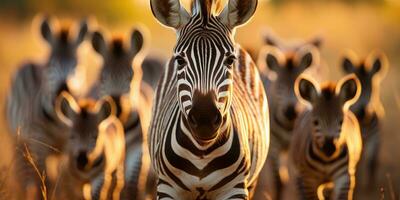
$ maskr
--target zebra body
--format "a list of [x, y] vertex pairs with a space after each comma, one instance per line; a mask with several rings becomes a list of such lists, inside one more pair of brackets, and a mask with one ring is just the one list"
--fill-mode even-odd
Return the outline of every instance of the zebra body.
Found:
[[353, 113], [348, 110], [348, 107], [357, 100], [360, 92], [360, 84], [355, 76], [351, 75], [344, 78], [336, 85], [331, 83], [321, 86], [321, 88], [312, 88], [317, 86], [311, 79], [301, 76], [296, 83], [297, 93], [302, 102], [309, 102], [311, 109], [306, 110], [298, 119], [295, 124], [293, 134], [290, 150], [290, 156], [294, 167], [291, 173], [296, 182], [301, 199], [321, 199], [320, 187], [328, 186], [324, 189], [332, 189], [332, 193], [329, 199], [353, 199], [353, 192], [355, 185], [355, 176], [357, 164], [360, 158], [362, 149], [362, 142], [360, 130], [357, 119]]
[[[33, 167], [29, 164], [24, 156], [26, 149], [30, 152], [40, 172], [46, 172], [46, 160], [49, 155], [60, 153], [64, 147], [67, 135], [65, 132], [65, 127], [57, 118], [54, 111], [54, 100], [60, 90], [65, 88], [67, 79], [75, 70], [77, 63], [77, 57], [76, 53], [77, 49], [83, 40], [88, 30], [88, 26], [85, 20], [81, 22], [79, 32], [76, 38], [70, 38], [70, 27], [63, 27], [59, 30], [54, 30], [51, 26], [48, 19], [44, 19], [41, 25], [41, 33], [43, 38], [47, 41], [51, 48], [49, 59], [45, 65], [31, 64], [22, 66], [17, 72], [11, 84], [11, 90], [7, 100], [7, 118], [11, 132], [16, 140], [17, 148], [16, 154], [17, 160], [17, 173], [26, 173], [26, 176], [18, 176], [25, 178], [19, 183], [22, 183], [23, 190], [27, 191], [30, 188], [36, 188], [37, 195], [40, 195], [39, 188], [40, 184], [38, 175], [33, 171]], [[49, 177], [45, 184], [51, 184], [53, 177]], [[50, 191], [52, 186], [48, 185]]]
[[360, 124], [361, 131], [363, 142], [363, 152], [359, 167], [358, 176], [361, 184], [360, 185], [364, 187], [375, 187], [373, 185], [376, 181], [376, 173], [378, 165], [378, 159], [380, 143], [381, 120], [384, 113], [384, 109], [381, 103], [379, 96], [380, 83], [386, 75], [388, 68], [386, 55], [377, 52], [373, 52], [365, 59], [356, 61], [356, 55], [352, 54], [347, 55], [344, 57], [342, 67], [344, 72], [348, 74], [354, 73], [361, 82], [362, 91], [359, 100], [350, 108], [357, 118]]
[[[193, 1], [191, 15], [181, 6], [179, 1], [162, 1], [152, 0], [151, 4], [153, 13], [160, 22], [177, 30], [178, 40], [174, 50], [174, 56], [169, 62], [156, 90], [149, 135], [150, 154], [153, 166], [158, 175], [157, 195], [159, 199], [250, 199], [260, 171], [266, 159], [269, 143], [268, 104], [262, 83], [256, 67], [250, 56], [238, 45], [233, 42], [234, 27], [245, 23], [252, 15], [256, 9], [257, 1], [231, 0], [221, 14], [217, 16], [220, 4], [210, 0], [204, 1], [197, 0]], [[164, 5], [170, 5], [168, 9], [164, 9]]]
[[[262, 78], [268, 98], [270, 114], [271, 132], [271, 143], [267, 160], [261, 172], [254, 199], [260, 199], [265, 198], [266, 192], [273, 199], [280, 199], [283, 188], [289, 177], [281, 173], [286, 171], [287, 167], [284, 163], [283, 157], [288, 151], [292, 135], [294, 123], [303, 107], [298, 101], [295, 95], [294, 88], [294, 84], [297, 77], [304, 72], [308, 72], [313, 69], [319, 67], [319, 52], [317, 48], [319, 48], [321, 41], [317, 38], [310, 41], [298, 44], [286, 45], [280, 44], [268, 35], [265, 37], [266, 45], [260, 52], [259, 61], [258, 65], [261, 70]], [[273, 73], [274, 78], [271, 78]]]
[[[151, 188], [155, 188], [155, 183], [151, 186], [150, 179], [150, 162], [148, 153], [147, 138], [147, 132], [149, 125], [151, 106], [153, 95], [152, 88], [146, 83], [142, 81], [142, 67], [141, 60], [143, 57], [142, 49], [144, 44], [144, 37], [140, 31], [135, 29], [131, 35], [130, 48], [124, 48], [124, 41], [120, 38], [114, 38], [107, 44], [100, 32], [95, 32], [92, 41], [92, 45], [97, 52], [103, 57], [104, 62], [99, 80], [94, 86], [90, 95], [97, 98], [107, 95], [112, 96], [116, 103], [117, 107], [117, 115], [124, 128], [126, 152], [125, 153], [125, 185], [121, 193], [121, 199], [127, 199], [132, 198], [139, 199], [145, 199], [147, 195], [151, 195]], [[100, 177], [93, 182], [93, 189], [92, 194], [94, 199], [99, 198], [101, 187], [103, 183], [103, 177]]]
[[[235, 66], [234, 72], [233, 97], [229, 115], [226, 120], [227, 127], [222, 135], [226, 135], [225, 139], [221, 138], [214, 144], [204, 147], [197, 143], [182, 120], [181, 111], [178, 104], [178, 98], [175, 91], [177, 83], [174, 66], [170, 65], [162, 78], [156, 94], [152, 120], [153, 124], [150, 128], [150, 148], [154, 167], [159, 174], [158, 197], [169, 197], [173, 199], [193, 199], [197, 198], [218, 199], [244, 198], [248, 196], [247, 188], [255, 185], [257, 177], [266, 156], [269, 138], [267, 133], [268, 127], [265, 123], [268, 113], [264, 91], [258, 78], [255, 65], [251, 61], [249, 55], [238, 49], [238, 63], [249, 63], [249, 66]], [[252, 94], [259, 94], [257, 101], [255, 96], [249, 94], [248, 87], [254, 85]], [[248, 70], [253, 70], [252, 79], [245, 79]], [[258, 80], [257, 82], [246, 83], [245, 80]], [[262, 116], [256, 120], [254, 116]], [[263, 150], [262, 155], [256, 154]]]

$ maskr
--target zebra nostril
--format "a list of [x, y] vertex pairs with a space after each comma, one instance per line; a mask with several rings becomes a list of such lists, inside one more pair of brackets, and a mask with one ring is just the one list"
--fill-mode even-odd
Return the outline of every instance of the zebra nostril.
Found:
[[297, 116], [297, 114], [294, 106], [288, 106], [284, 113], [286, 118], [289, 120], [294, 120]]
[[217, 113], [219, 114], [216, 114], [213, 120], [213, 123], [214, 127], [219, 127], [222, 121], [222, 119], [221, 114]]
[[77, 166], [77, 168], [80, 170], [84, 170], [84, 169], [88, 163], [87, 153], [85, 151], [81, 151], [81, 153], [80, 151], [76, 160]]

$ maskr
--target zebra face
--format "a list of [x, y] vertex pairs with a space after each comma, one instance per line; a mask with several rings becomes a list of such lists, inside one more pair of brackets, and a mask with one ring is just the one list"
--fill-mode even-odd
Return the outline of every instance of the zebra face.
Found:
[[354, 73], [360, 81], [362, 89], [360, 97], [356, 103], [351, 106], [351, 110], [356, 114], [360, 120], [370, 113], [369, 106], [372, 100], [372, 96], [374, 91], [379, 89], [379, 80], [376, 78], [382, 78], [385, 76], [387, 69], [387, 65], [386, 58], [384, 54], [377, 55], [376, 53], [372, 53], [364, 60], [358, 63], [355, 60], [354, 55], [346, 56], [343, 60], [342, 66], [343, 70], [346, 74]]
[[225, 119], [230, 106], [231, 98], [231, 90], [233, 81], [232, 74], [236, 59], [237, 61], [233, 38], [235, 27], [239, 26], [247, 22], [255, 12], [257, 4], [257, 0], [229, 0], [228, 5], [221, 11], [220, 1], [208, 0], [194, 0], [192, 4], [192, 11], [190, 15], [181, 5], [179, 0], [151, 0], [151, 6], [154, 16], [163, 24], [169, 27], [174, 28], [177, 32], [177, 43], [174, 50], [174, 56], [171, 61], [175, 67], [178, 81], [177, 88], [178, 98], [184, 121], [188, 124], [191, 131], [195, 138], [203, 140], [209, 140], [214, 139], [217, 135], [219, 128]]
[[[192, 130], [197, 133], [196, 135], [202, 139], [209, 139], [214, 137], [230, 105], [232, 82], [233, 82], [232, 73], [232, 68], [236, 60], [233, 44], [230, 38], [220, 32], [228, 30], [215, 30], [200, 26], [187, 27], [188, 29], [183, 28], [182, 33], [184, 35], [184, 31], [195, 32], [199, 32], [199, 35], [179, 39], [184, 43], [178, 43], [175, 49], [175, 64], [177, 71], [177, 78], [178, 82], [177, 89], [181, 110]], [[216, 23], [219, 23], [215, 17]], [[191, 26], [190, 22], [187, 26]], [[191, 44], [188, 46], [184, 45]]]
[[[73, 28], [70, 26], [63, 26], [59, 28], [58, 22], [57, 20], [51, 21], [54, 23], [51, 23], [49, 18], [45, 18], [42, 22], [40, 28], [41, 34], [44, 40], [47, 42], [51, 49], [50, 55], [47, 66], [48, 66], [48, 70], [53, 79], [60, 82], [64, 81], [75, 69], [78, 63], [77, 58], [77, 50], [80, 44], [83, 42], [88, 31], [88, 25], [86, 20], [82, 20], [79, 25], [77, 33], [73, 33]], [[77, 35], [74, 37], [70, 36], [72, 35]]]
[[266, 52], [263, 57], [266, 66], [270, 72], [276, 75], [269, 88], [271, 104], [271, 111], [275, 120], [285, 128], [292, 129], [294, 125], [294, 122], [301, 110], [301, 106], [298, 101], [294, 91], [295, 81], [300, 74], [313, 65], [317, 65], [319, 54], [315, 47], [306, 45], [300, 48], [295, 47], [284, 50], [278, 47], [267, 46], [262, 52]]
[[84, 99], [77, 102], [72, 95], [67, 92], [62, 92], [58, 97], [56, 101], [56, 113], [60, 120], [68, 126], [69, 137], [66, 149], [69, 159], [68, 166], [72, 173], [73, 174], [82, 180], [88, 180], [97, 175], [103, 170], [105, 163], [104, 153], [96, 154], [96, 156], [92, 156], [98, 144], [99, 129], [100, 125], [114, 113], [115, 105], [111, 98], [105, 98], [96, 102], [88, 99]]
[[312, 138], [312, 143], [315, 148], [328, 158], [338, 154], [341, 146], [344, 144], [344, 137], [343, 133], [349, 132], [349, 130], [343, 130], [348, 122], [345, 114], [348, 110], [349, 106], [353, 104], [359, 97], [361, 90], [360, 82], [358, 80], [355, 75], [349, 75], [341, 79], [337, 84], [333, 83], [326, 83], [319, 87], [315, 81], [302, 75], [296, 82], [296, 94], [302, 102], [311, 107], [311, 119], [310, 123]]
[[142, 34], [138, 29], [134, 29], [131, 34], [130, 38], [130, 43], [129, 48], [127, 48], [122, 38], [114, 37], [108, 44], [106, 43], [102, 33], [98, 32], [94, 32], [92, 39], [92, 45], [95, 51], [100, 54], [103, 58], [103, 65], [101, 73], [100, 82], [101, 91], [102, 95], [119, 95], [127, 93], [130, 89], [130, 85], [134, 75], [134, 67], [136, 67], [135, 70], [140, 70], [141, 65], [133, 66], [137, 55], [143, 49], [144, 38]]

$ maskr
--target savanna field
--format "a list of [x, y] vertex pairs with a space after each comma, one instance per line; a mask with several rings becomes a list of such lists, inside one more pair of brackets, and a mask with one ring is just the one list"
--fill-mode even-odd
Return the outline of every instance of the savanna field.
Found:
[[[380, 142], [377, 165], [376, 181], [367, 183], [356, 180], [354, 199], [385, 199], [392, 200], [400, 198], [400, 155], [399, 151], [400, 135], [400, 67], [400, 0], [259, 0], [255, 13], [248, 23], [236, 30], [235, 41], [250, 52], [253, 57], [257, 57], [265, 44], [265, 35], [273, 35], [275, 39], [285, 44], [295, 44], [310, 41], [316, 37], [322, 40], [321, 45], [318, 49], [320, 56], [320, 69], [311, 77], [321, 83], [327, 80], [338, 81], [345, 76], [342, 65], [346, 52], [353, 51], [360, 59], [366, 57], [373, 51], [379, 51], [386, 55], [388, 62], [381, 62], [389, 69], [380, 84], [379, 98], [384, 108], [384, 114], [380, 120]], [[153, 15], [149, 0], [94, 1], [62, 0], [57, 1], [45, 0], [0, 0], [0, 106], [1, 110], [0, 121], [0, 189], [0, 199], [20, 199], [19, 174], [15, 174], [16, 156], [15, 146], [7, 124], [6, 109], [6, 100], [11, 88], [11, 83], [21, 64], [29, 62], [45, 63], [51, 50], [41, 35], [40, 27], [45, 15], [66, 24], [78, 24], [81, 19], [87, 19], [89, 32], [77, 50], [77, 71], [68, 83], [77, 96], [82, 97], [89, 92], [100, 76], [104, 53], [97, 53], [92, 46], [92, 31], [100, 31], [108, 45], [111, 37], [116, 37], [134, 41], [145, 41], [141, 47], [147, 55], [159, 59], [164, 63], [172, 56], [177, 37], [175, 31], [162, 26]], [[285, 182], [280, 199], [299, 199], [294, 184]], [[136, 103], [145, 108], [153, 100], [146, 97], [135, 99]], [[62, 199], [52, 189], [48, 188], [46, 199]], [[150, 109], [139, 115], [150, 122]], [[132, 31], [134, 27], [138, 27], [143, 37], [134, 35]], [[185, 8], [190, 11], [190, 0], [181, 0]], [[265, 67], [265, 62], [262, 58], [254, 61]], [[124, 194], [123, 199], [141, 199]], [[162, 70], [154, 70], [155, 77], [160, 76]], [[134, 44], [123, 44], [129, 46], [134, 56]], [[281, 167], [280, 174], [285, 173], [286, 167]], [[37, 199], [34, 194], [26, 199]], [[111, 128], [119, 131], [119, 125]], [[113, 199], [111, 194], [104, 199]], [[228, 0], [222, 0], [222, 4], [228, 3]], [[360, 185], [369, 185], [361, 189]], [[117, 155], [117, 150], [110, 155]], [[150, 157], [143, 160], [150, 161]], [[367, 180], [364, 176], [361, 180]]]

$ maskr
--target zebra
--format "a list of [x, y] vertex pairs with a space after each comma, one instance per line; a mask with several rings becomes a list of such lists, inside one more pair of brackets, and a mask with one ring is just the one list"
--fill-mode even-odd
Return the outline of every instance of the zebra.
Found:
[[319, 49], [322, 42], [321, 38], [317, 37], [302, 43], [285, 45], [278, 41], [270, 35], [266, 35], [264, 39], [266, 44], [260, 52], [258, 63], [261, 73], [262, 80], [269, 100], [269, 108], [271, 116], [270, 120], [271, 124], [271, 143], [268, 158], [261, 172], [254, 199], [262, 199], [267, 194], [273, 199], [281, 199], [281, 193], [287, 179], [287, 170], [281, 170], [285, 167], [283, 155], [287, 154], [295, 120], [302, 109], [301, 105], [298, 101], [294, 91], [294, 84], [297, 77], [304, 72], [309, 72], [319, 67]]
[[[293, 165], [291, 172], [291, 176], [295, 180], [301, 199], [322, 199], [327, 193], [334, 199], [353, 199], [353, 193], [355, 185], [355, 177], [356, 169], [362, 150], [362, 142], [360, 130], [357, 118], [348, 108], [356, 102], [360, 95], [361, 91], [361, 86], [359, 81], [354, 74], [343, 77], [337, 83], [329, 82], [318, 85], [315, 80], [308, 76], [302, 75], [296, 80], [295, 87], [295, 92], [300, 102], [307, 106], [308, 109], [301, 114], [296, 121], [294, 126], [292, 139], [289, 152], [290, 161]], [[327, 192], [323, 189], [330, 189], [331, 193]]]
[[[53, 193], [57, 199], [88, 199], [84, 189], [86, 185], [90, 185], [91, 181], [103, 174], [103, 172], [111, 167], [112, 172], [116, 169], [115, 165], [120, 165], [123, 161], [125, 149], [125, 143], [122, 125], [119, 120], [115, 117], [116, 111], [116, 107], [115, 103], [111, 97], [107, 96], [97, 100], [86, 98], [77, 99], [67, 91], [63, 91], [56, 99], [55, 104], [55, 111], [57, 116], [67, 127], [68, 136], [63, 154], [63, 158], [58, 164], [58, 178], [59, 182]], [[109, 155], [110, 149], [114, 154]], [[107, 193], [107, 187], [103, 190]], [[105, 145], [104, 141], [109, 142]]]
[[360, 97], [357, 102], [350, 107], [351, 111], [355, 114], [360, 124], [363, 141], [363, 152], [358, 171], [360, 176], [356, 176], [361, 178], [366, 177], [365, 181], [361, 181], [363, 187], [372, 186], [376, 181], [376, 174], [380, 142], [381, 119], [382, 119], [384, 110], [379, 97], [380, 82], [385, 76], [388, 70], [387, 59], [383, 53], [373, 52], [364, 60], [357, 61], [357, 56], [353, 53], [349, 52], [343, 59], [342, 66], [343, 71], [347, 74], [354, 73], [361, 82], [362, 91]]
[[[16, 152], [17, 162], [16, 170], [19, 175], [17, 179], [21, 178], [19, 182], [26, 192], [30, 188], [39, 192], [39, 184], [37, 176], [32, 167], [22, 155], [26, 145], [33, 157], [40, 172], [45, 172], [46, 167], [45, 163], [48, 156], [57, 154], [62, 150], [66, 135], [63, 131], [64, 127], [55, 116], [53, 104], [58, 92], [66, 86], [66, 79], [75, 71], [77, 64], [77, 49], [84, 40], [88, 30], [88, 24], [85, 19], [80, 22], [78, 31], [75, 37], [71, 37], [73, 34], [70, 26], [61, 26], [61, 28], [56, 28], [57, 20], [46, 16], [42, 21], [40, 27], [41, 35], [51, 49], [47, 63], [43, 65], [31, 62], [26, 63], [19, 68], [11, 84], [10, 92], [7, 98], [6, 109], [6, 116], [10, 132], [15, 139], [17, 144]], [[50, 176], [47, 180], [52, 181]]]
[[[142, 61], [144, 56], [145, 46], [145, 35], [141, 29], [136, 28], [131, 32], [129, 49], [125, 47], [123, 38], [118, 37], [114, 37], [107, 43], [102, 33], [98, 31], [94, 32], [92, 39], [92, 45], [95, 51], [103, 57], [103, 64], [98, 82], [94, 86], [92, 90], [91, 95], [98, 98], [109, 94], [117, 104], [117, 115], [123, 125], [126, 141], [126, 183], [121, 195], [122, 199], [135, 197], [135, 199], [145, 199], [146, 195], [150, 195], [155, 192], [155, 178], [150, 170], [150, 162], [148, 150], [147, 132], [150, 122], [151, 103], [153, 96], [153, 90], [146, 82], [142, 81]], [[94, 181], [93, 197], [97, 198], [102, 183], [101, 179]], [[147, 189], [147, 192], [142, 192]]]
[[179, 0], [151, 0], [151, 6], [153, 14], [161, 24], [175, 29], [177, 33], [177, 43], [174, 49], [174, 55], [169, 61], [157, 88], [154, 100], [149, 136], [150, 154], [153, 166], [158, 175], [157, 193], [158, 199], [249, 199], [256, 184], [258, 175], [266, 159], [269, 143], [269, 134], [268, 103], [257, 68], [249, 55], [234, 40], [235, 28], [244, 24], [250, 19], [256, 10], [257, 0], [230, 0], [220, 14], [221, 3], [210, 0], [196, 0], [192, 2], [191, 15], [182, 7]]

